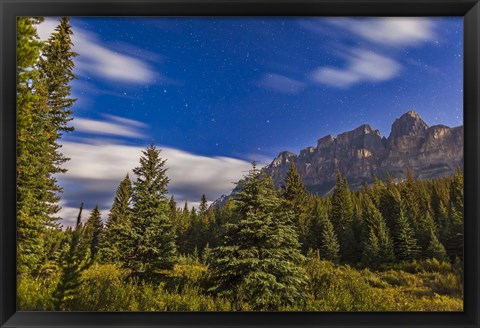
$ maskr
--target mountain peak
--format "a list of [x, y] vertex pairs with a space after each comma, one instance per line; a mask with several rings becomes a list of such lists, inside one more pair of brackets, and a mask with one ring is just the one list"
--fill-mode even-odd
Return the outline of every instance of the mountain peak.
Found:
[[273, 162], [269, 165], [275, 167], [294, 161], [296, 159], [297, 155], [289, 151], [283, 151], [272, 161]]
[[399, 118], [394, 121], [389, 138], [390, 139], [394, 139], [402, 136], [409, 135], [419, 135], [424, 134], [428, 127], [428, 126], [416, 111], [410, 110]]

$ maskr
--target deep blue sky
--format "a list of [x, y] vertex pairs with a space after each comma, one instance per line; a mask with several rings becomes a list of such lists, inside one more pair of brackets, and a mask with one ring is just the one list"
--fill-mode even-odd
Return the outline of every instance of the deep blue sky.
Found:
[[[238, 175], [230, 172], [245, 168], [245, 163], [254, 159], [266, 164], [282, 150], [298, 151], [308, 146], [315, 146], [317, 139], [327, 134], [338, 134], [368, 122], [388, 137], [393, 120], [410, 109], [416, 110], [429, 125], [440, 124], [457, 126], [463, 123], [463, 67], [463, 24], [461, 18], [368, 19], [280, 18], [76, 18], [71, 19], [74, 33], [75, 50], [80, 55], [75, 59], [77, 79], [72, 85], [72, 93], [78, 100], [74, 106], [76, 131], [63, 138], [67, 154], [80, 154], [89, 161], [87, 165], [72, 158], [69, 173], [59, 180], [65, 186], [64, 207], [71, 207], [85, 197], [88, 204], [98, 201], [103, 209], [108, 209], [112, 197], [111, 185], [116, 185], [119, 178], [96, 162], [100, 155], [124, 149], [127, 154], [152, 142], [163, 148], [171, 148], [171, 173], [183, 162], [183, 171], [176, 171], [177, 183], [172, 179], [171, 190], [179, 200], [198, 201], [202, 187], [216, 182], [202, 179], [196, 186], [178, 180], [188, 171], [189, 157], [193, 167], [207, 167], [220, 156], [227, 157], [215, 172], [225, 172], [223, 178], [229, 180], [228, 186], [205, 188], [211, 201], [228, 190]], [[38, 30], [44, 38], [57, 22], [49, 18]], [[132, 159], [113, 157], [111, 165], [120, 166], [130, 164]], [[88, 171], [96, 182], [96, 187], [85, 188]], [[200, 169], [191, 179], [206, 175]], [[117, 168], [125, 173], [133, 167]], [[230, 163], [231, 157], [242, 161]]]

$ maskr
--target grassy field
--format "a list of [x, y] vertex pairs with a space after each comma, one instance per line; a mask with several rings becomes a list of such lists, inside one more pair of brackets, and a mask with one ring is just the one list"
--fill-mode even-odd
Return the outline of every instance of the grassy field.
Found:
[[[463, 311], [463, 285], [461, 264], [453, 265], [433, 259], [400, 264], [376, 271], [365, 269], [357, 269], [342, 265], [336, 265], [329, 261], [324, 261], [314, 256], [310, 256], [305, 266], [308, 277], [308, 283], [305, 289], [305, 300], [302, 304], [278, 309], [280, 311]], [[250, 311], [249, 303], [233, 305], [228, 299], [217, 298], [206, 293], [209, 283], [209, 275], [208, 266], [192, 258], [185, 258], [172, 269], [174, 270], [159, 272], [159, 282], [154, 284], [139, 283], [129, 278], [129, 273], [113, 265], [94, 265], [83, 272], [82, 281], [77, 293], [69, 299], [69, 309], [81, 311]], [[19, 282], [18, 295], [18, 305], [20, 310], [53, 310], [52, 295], [58, 277], [53, 270], [46, 269], [43, 276], [35, 280], [24, 279]]]

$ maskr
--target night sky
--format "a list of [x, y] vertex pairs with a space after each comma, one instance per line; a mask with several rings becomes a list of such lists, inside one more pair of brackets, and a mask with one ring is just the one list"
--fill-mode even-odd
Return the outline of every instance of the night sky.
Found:
[[[136, 166], [142, 149], [153, 142], [162, 150], [171, 180], [169, 189], [182, 207], [185, 200], [195, 206], [204, 192], [210, 202], [223, 194], [228, 194], [236, 181], [246, 173], [253, 159], [266, 165], [282, 150], [297, 152], [308, 146], [315, 146], [318, 139], [328, 134], [337, 135], [367, 122], [387, 137], [393, 120], [411, 109], [416, 110], [429, 125], [442, 124], [454, 127], [463, 124], [463, 23], [461, 18], [144, 18], [86, 18], [72, 17], [74, 50], [80, 55], [74, 59], [77, 78], [72, 84], [72, 93], [75, 98], [73, 127], [77, 130], [61, 139], [62, 152], [72, 159], [64, 166], [70, 171], [57, 179], [63, 188], [61, 215], [66, 226], [74, 221], [79, 204], [83, 201], [88, 211], [98, 203], [105, 218], [120, 180]], [[38, 27], [40, 38], [45, 39], [58, 22], [50, 17]]]

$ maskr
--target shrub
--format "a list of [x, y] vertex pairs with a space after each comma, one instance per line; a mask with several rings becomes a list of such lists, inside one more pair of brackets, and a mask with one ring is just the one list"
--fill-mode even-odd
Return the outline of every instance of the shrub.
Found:
[[33, 277], [25, 275], [26, 276], [19, 277], [17, 283], [17, 309], [23, 311], [37, 311], [54, 310], [52, 294], [55, 287], [55, 283], [51, 283], [49, 284], [47, 280], [40, 278], [34, 279]]
[[411, 262], [407, 263], [403, 263], [396, 266], [395, 268], [411, 273], [428, 272], [436, 272], [445, 273], [452, 272], [453, 268], [449, 262], [442, 261], [442, 262], [436, 259], [428, 259], [424, 260], [418, 261], [415, 260]]
[[85, 311], [126, 311], [130, 309], [134, 296], [137, 291], [133, 284], [124, 282], [128, 273], [112, 264], [106, 264], [102, 265], [96, 264], [83, 272], [82, 277], [82, 283], [79, 288], [78, 295], [74, 304], [74, 309]]
[[418, 285], [418, 284], [422, 282], [420, 281], [412, 274], [402, 271], [389, 270], [380, 274], [382, 280], [393, 286], [404, 286], [413, 287]]
[[443, 295], [455, 296], [459, 297], [463, 297], [463, 284], [460, 276], [452, 273], [441, 274], [435, 273], [433, 276], [433, 281], [431, 281], [429, 285], [433, 292]]

